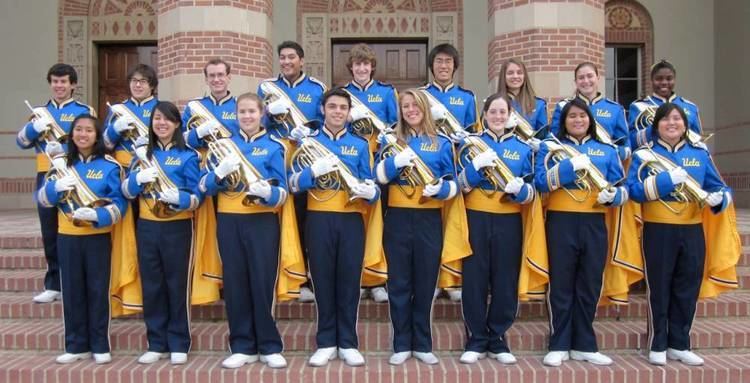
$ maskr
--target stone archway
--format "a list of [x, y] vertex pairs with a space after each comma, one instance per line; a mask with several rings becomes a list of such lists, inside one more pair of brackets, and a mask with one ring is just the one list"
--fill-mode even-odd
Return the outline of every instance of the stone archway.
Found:
[[608, 0], [605, 5], [605, 43], [628, 44], [638, 45], [643, 47], [642, 53], [641, 68], [642, 77], [641, 82], [641, 88], [644, 94], [651, 94], [651, 83], [648, 79], [649, 69], [654, 64], [653, 22], [651, 16], [644, 6], [635, 0]]

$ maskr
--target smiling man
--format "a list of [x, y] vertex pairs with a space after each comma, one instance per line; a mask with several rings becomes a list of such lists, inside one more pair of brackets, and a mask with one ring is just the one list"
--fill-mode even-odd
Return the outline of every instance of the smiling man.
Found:
[[198, 109], [213, 116], [216, 121], [207, 121], [194, 128], [186, 134], [186, 141], [189, 146], [197, 148], [203, 145], [202, 138], [218, 131], [222, 126], [231, 132], [237, 132], [239, 128], [237, 124], [236, 111], [236, 100], [229, 91], [229, 84], [231, 83], [230, 64], [219, 58], [208, 61], [204, 68], [205, 82], [210, 91], [208, 95], [191, 100], [186, 106], [182, 118], [182, 129], [186, 131], [188, 122], [196, 114]]

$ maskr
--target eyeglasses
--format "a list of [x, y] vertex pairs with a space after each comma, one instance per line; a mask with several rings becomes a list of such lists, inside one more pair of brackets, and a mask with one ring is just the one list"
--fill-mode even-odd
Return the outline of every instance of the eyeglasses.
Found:
[[130, 81], [131, 84], [136, 85], [147, 85], [149, 84], [149, 80], [147, 79], [131, 78]]

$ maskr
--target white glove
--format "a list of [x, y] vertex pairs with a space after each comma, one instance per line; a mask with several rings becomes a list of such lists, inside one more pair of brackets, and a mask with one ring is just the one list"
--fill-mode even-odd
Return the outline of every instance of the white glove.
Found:
[[218, 166], [214, 169], [214, 173], [219, 180], [223, 180], [226, 176], [239, 169], [240, 163], [240, 158], [236, 154], [232, 154], [222, 159]]
[[532, 150], [532, 151], [537, 152], [538, 152], [541, 144], [541, 140], [533, 137], [529, 139], [528, 139], [527, 143], [528, 143]]
[[438, 183], [425, 185], [423, 190], [422, 195], [426, 197], [431, 197], [437, 195], [441, 189], [443, 184], [443, 180], [439, 179]]
[[46, 118], [41, 118], [36, 120], [33, 123], [33, 128], [36, 132], [41, 134], [43, 132], [49, 129], [50, 129], [50, 125], [54, 122]]
[[150, 183], [155, 181], [158, 175], [158, 170], [155, 168], [147, 168], [140, 171], [136, 173], [136, 181], [138, 185], [142, 185], [146, 183]]
[[394, 164], [398, 170], [399, 169], [403, 168], [412, 164], [412, 163], [417, 157], [416, 153], [412, 149], [407, 147], [407, 148], [394, 156]]
[[681, 167], [677, 167], [673, 169], [668, 173], [673, 184], [674, 185], [678, 185], [683, 183], [687, 181], [688, 177], [688, 175], [685, 169]]
[[714, 207], [722, 203], [724, 195], [725, 194], [721, 191], [716, 191], [718, 192], [713, 192], [709, 194], [705, 201], [709, 206]]
[[58, 170], [63, 169], [67, 166], [67, 162], [65, 158], [61, 156], [59, 156], [52, 159], [52, 164], [53, 168]]
[[519, 177], [516, 177], [506, 184], [504, 191], [506, 193], [510, 194], [514, 194], [514, 195], [519, 193], [523, 187], [525, 183], [523, 179]]
[[469, 133], [464, 130], [463, 130], [452, 133], [449, 136], [452, 142], [457, 144], [461, 142], [464, 139], [469, 136]]
[[390, 128], [386, 128], [378, 134], [377, 138], [378, 142], [382, 145], [386, 145], [388, 143], [387, 136], [391, 134], [393, 134], [394, 130]]
[[135, 153], [138, 159], [140, 159], [142, 161], [146, 161], [147, 159], [147, 150], [148, 150], [146, 146], [139, 146], [135, 148]]
[[336, 166], [337, 162], [335, 156], [330, 156], [315, 160], [311, 166], [312, 175], [316, 178], [325, 175], [332, 172], [336, 170]]
[[121, 117], [116, 120], [113, 126], [114, 130], [119, 134], [127, 130], [131, 130], [135, 127], [130, 124], [134, 123], [134, 122], [131, 117], [126, 115]]
[[581, 154], [583, 155], [577, 155], [570, 159], [572, 166], [575, 171], [583, 169], [591, 165], [591, 163], [590, 158], [585, 154]]
[[290, 135], [294, 140], [301, 141], [302, 139], [311, 135], [313, 131], [309, 128], [305, 126], [299, 125], [301, 126], [297, 126], [291, 130]]
[[360, 120], [369, 117], [369, 115], [365, 106], [361, 105], [355, 107], [350, 110], [350, 114], [351, 120], [352, 122]]
[[291, 109], [291, 105], [285, 98], [280, 98], [268, 104], [267, 109], [268, 113], [272, 115], [277, 115], [287, 113]]
[[68, 175], [55, 181], [54, 188], [55, 192], [61, 192], [68, 191], [73, 189], [76, 182], [76, 178], [72, 175]]
[[616, 195], [616, 190], [614, 189], [605, 189], [601, 191], [600, 191], [597, 197], [597, 202], [602, 205], [613, 201]]
[[220, 123], [217, 121], [212, 119], [201, 124], [196, 128], [196, 132], [199, 138], [206, 137], [212, 133], [216, 133], [220, 127]]
[[498, 159], [497, 153], [491, 149], [479, 154], [472, 160], [472, 164], [475, 170], [478, 171], [484, 168], [492, 165], [494, 161]]
[[376, 186], [374, 184], [371, 180], [367, 180], [359, 184], [353, 186], [352, 189], [356, 198], [362, 198], [360, 199], [370, 200], [374, 198], [377, 192]]
[[52, 141], [48, 142], [45, 148], [45, 152], [51, 157], [53, 158], [56, 156], [64, 154], [64, 151], [62, 146], [59, 142], [55, 141]]
[[511, 129], [517, 126], [518, 125], [518, 121], [514, 114], [510, 114], [506, 122], [505, 127], [507, 129]]
[[272, 192], [271, 186], [266, 180], [261, 180], [256, 182], [251, 183], [248, 188], [248, 194], [259, 197], [265, 200], [270, 199]]
[[83, 207], [75, 210], [72, 216], [74, 219], [86, 221], [95, 222], [98, 220], [96, 211], [92, 208], [87, 207]]
[[158, 199], [161, 201], [174, 205], [179, 205], [179, 191], [176, 189], [168, 189], [160, 193]]
[[432, 105], [430, 109], [431, 115], [434, 120], [437, 120], [445, 118], [448, 113], [449, 113], [445, 106], [441, 104], [434, 104], [436, 105]]

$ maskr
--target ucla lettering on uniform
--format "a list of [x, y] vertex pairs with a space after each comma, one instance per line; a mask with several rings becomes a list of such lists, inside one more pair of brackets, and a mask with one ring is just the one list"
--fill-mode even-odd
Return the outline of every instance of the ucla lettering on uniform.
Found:
[[420, 151], [427, 152], [437, 152], [438, 150], [438, 146], [435, 144], [433, 144], [421, 143], [420, 147]]
[[235, 120], [236, 118], [236, 114], [233, 112], [222, 111], [222, 119], [229, 120]]
[[152, 114], [152, 111], [147, 109], [145, 110], [143, 110], [142, 117], [145, 118], [150, 118]]
[[687, 108], [683, 108], [683, 112], [684, 111], [686, 116], [690, 116], [691, 114], [690, 110]]
[[165, 165], [172, 166], [177, 166], [181, 165], [181, 159], [179, 158], [175, 158], [169, 155], [165, 161]]
[[62, 113], [60, 117], [60, 121], [65, 122], [70, 122], [74, 121], [75, 117], [75, 115], [66, 113]]
[[458, 105], [462, 106], [465, 105], [463, 99], [459, 97], [457, 97], [451, 96], [449, 99], [449, 104], [452, 105]]
[[588, 148], [587, 153], [590, 156], [597, 156], [601, 157], [605, 156], [605, 153], [600, 149], [596, 149]]
[[377, 94], [368, 94], [368, 99], [367, 99], [369, 103], [379, 103], [383, 102], [383, 100], [381, 96]]
[[312, 99], [311, 95], [302, 93], [300, 93], [299, 95], [298, 93], [297, 100], [299, 102], [308, 103], [312, 103]]
[[263, 156], [268, 154], [268, 150], [264, 148], [254, 147], [251, 153], [252, 156]]
[[612, 117], [611, 113], [607, 110], [602, 109], [598, 109], [596, 112], [596, 117], [610, 118]]
[[344, 155], [352, 156], [356, 156], [359, 154], [358, 153], [357, 149], [353, 146], [342, 146], [341, 149], [341, 154]]
[[520, 156], [518, 152], [516, 151], [512, 151], [508, 149], [503, 149], [503, 152], [502, 157], [506, 159], [515, 160], [520, 160]]
[[700, 161], [695, 158], [682, 158], [682, 166], [685, 167], [700, 167], [701, 165]]
[[88, 171], [87, 169], [86, 178], [89, 179], [97, 179], [95, 180], [103, 179], [103, 172], [100, 170], [89, 169]]

